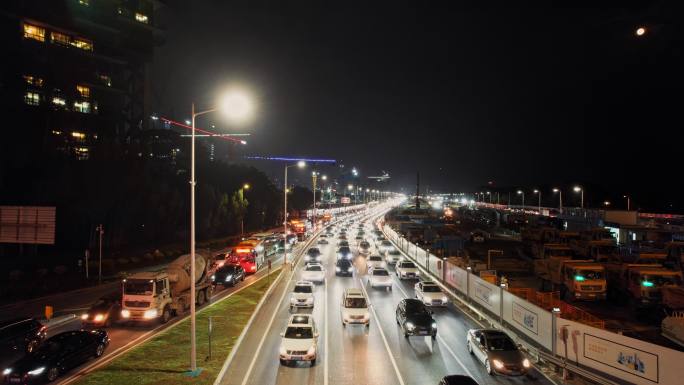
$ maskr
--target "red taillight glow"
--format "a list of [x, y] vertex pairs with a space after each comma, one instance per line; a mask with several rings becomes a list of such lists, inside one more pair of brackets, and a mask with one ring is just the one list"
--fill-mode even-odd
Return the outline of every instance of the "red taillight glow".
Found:
[[251, 252], [251, 249], [245, 248], [240, 248], [236, 249], [236, 252], [239, 253], [247, 253]]
[[251, 270], [254, 270], [252, 271], [256, 270], [256, 266], [252, 265], [254, 266], [251, 266]]

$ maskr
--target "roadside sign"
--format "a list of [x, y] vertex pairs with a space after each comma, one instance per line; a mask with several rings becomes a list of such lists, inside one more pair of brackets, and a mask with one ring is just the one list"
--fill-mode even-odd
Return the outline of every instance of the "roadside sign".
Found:
[[348, 197], [342, 197], [340, 200], [342, 204], [349, 204], [351, 201], [352, 200]]
[[56, 211], [56, 207], [18, 206], [0, 206], [0, 243], [48, 244], [55, 244], [55, 231]]
[[53, 315], [53, 307], [48, 305], [49, 306], [45, 306], [45, 316], [48, 321], [51, 320], [51, 319]]

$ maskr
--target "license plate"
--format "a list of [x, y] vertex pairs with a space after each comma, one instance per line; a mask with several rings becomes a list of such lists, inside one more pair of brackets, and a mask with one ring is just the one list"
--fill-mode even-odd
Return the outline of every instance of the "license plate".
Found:
[[419, 335], [428, 335], [428, 331], [421, 331], [420, 330]]
[[303, 356], [291, 356], [291, 359], [294, 360], [302, 360]]
[[12, 383], [21, 383], [21, 378], [10, 378], [9, 382]]

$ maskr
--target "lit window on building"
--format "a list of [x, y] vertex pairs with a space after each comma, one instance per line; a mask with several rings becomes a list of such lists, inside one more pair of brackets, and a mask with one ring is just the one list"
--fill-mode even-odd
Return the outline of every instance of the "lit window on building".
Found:
[[78, 101], [74, 102], [74, 111], [77, 112], [86, 113], [90, 113], [90, 103], [86, 101]]
[[99, 74], [98, 76], [101, 82], [109, 87], [111, 87], [112, 83], [111, 77], [108, 75], [103, 74]]
[[76, 85], [76, 89], [80, 96], [84, 98], [89, 98], [90, 96], [90, 88], [86, 86], [80, 85]]
[[23, 77], [26, 83], [33, 86], [38, 87], [42, 87], [43, 85], [44, 80], [42, 78], [31, 75], [24, 75]]
[[71, 133], [71, 136], [76, 140], [80, 141], [84, 141], [86, 137], [86, 134], [81, 132], [80, 132], [75, 131]]
[[52, 102], [54, 105], [63, 107], [64, 106], [66, 105], [66, 101], [64, 98], [58, 97], [53, 97]]
[[36, 40], [41, 42], [45, 42], [45, 36], [46, 32], [45, 28], [40, 27], [33, 25], [24, 23], [23, 27], [24, 31], [24, 38]]
[[75, 38], [70, 42], [71, 46], [87, 51], [93, 51], [93, 43], [90, 41], [85, 39], [79, 38]]
[[28, 91], [27, 91], [24, 98], [25, 103], [29, 105], [32, 105], [36, 106], [40, 104], [40, 94], [36, 92]]
[[53, 31], [50, 33], [51, 41], [54, 45], [55, 44], [68, 47], [71, 43], [71, 39], [70, 36], [59, 32], [55, 32]]
[[135, 17], [136, 21], [143, 23], [148, 24], [149, 22], [148, 16], [141, 13], [135, 13]]

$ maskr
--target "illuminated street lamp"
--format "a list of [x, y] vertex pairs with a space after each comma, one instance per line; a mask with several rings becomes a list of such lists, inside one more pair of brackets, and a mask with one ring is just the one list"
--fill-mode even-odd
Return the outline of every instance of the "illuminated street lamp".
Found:
[[645, 27], [638, 27], [635, 31], [636, 36], [640, 36], [638, 37], [644, 36], [647, 31]]
[[623, 199], [624, 197], [627, 201], [627, 211], [630, 211], [631, 207], [631, 199], [629, 195], [623, 195]]
[[296, 164], [286, 165], [284, 169], [284, 220], [283, 224], [284, 232], [284, 245], [283, 243], [284, 251], [284, 262], [286, 266], [288, 262], [287, 259], [287, 199], [288, 187], [287, 189], [288, 168], [294, 167], [303, 168], [307, 165], [303, 160], [299, 160]]
[[563, 208], [562, 199], [562, 190], [561, 190], [558, 188], [553, 188], [552, 192], [560, 194], [559, 195], [559, 211], [561, 215], [562, 213]]
[[525, 195], [524, 191], [520, 190], [519, 191], [518, 189], [517, 194], [522, 196], [522, 203], [523, 211], [525, 208]]
[[541, 191], [536, 189], [532, 191], [534, 192], [532, 193], [538, 194], [538, 211], [540, 215], [541, 213]]
[[607, 207], [611, 205], [610, 201], [604, 201], [603, 203], [605, 204], [603, 205]]
[[[244, 198], [244, 191], [250, 189], [250, 185], [247, 183], [245, 183], [240, 190], [241, 196], [241, 198], [245, 199]], [[245, 217], [241, 216], [241, 240], [244, 236], [244, 218]]]
[[581, 208], [584, 208], [584, 192], [583, 188], [579, 186], [575, 186], [573, 189], [573, 191], [577, 193], [581, 193]]
[[313, 224], [313, 230], [315, 233], [316, 229], [316, 194], [317, 178], [320, 173], [313, 170], [312, 174], [313, 196], [312, 220]]
[[196, 184], [195, 171], [195, 153], [196, 119], [198, 116], [217, 111], [221, 111], [228, 120], [235, 124], [241, 124], [247, 122], [252, 118], [254, 109], [250, 97], [243, 90], [237, 89], [231, 89], [222, 98], [217, 107], [197, 112], [194, 103], [191, 104], [191, 126], [192, 130], [191, 134], [191, 178], [190, 183], [191, 187], [190, 228], [190, 275], [192, 279], [190, 290], [191, 335], [191, 375], [197, 375], [196, 354], [196, 311], [195, 306], [196, 296], [195, 281], [194, 277], [196, 276], [195, 269], [195, 188]]

